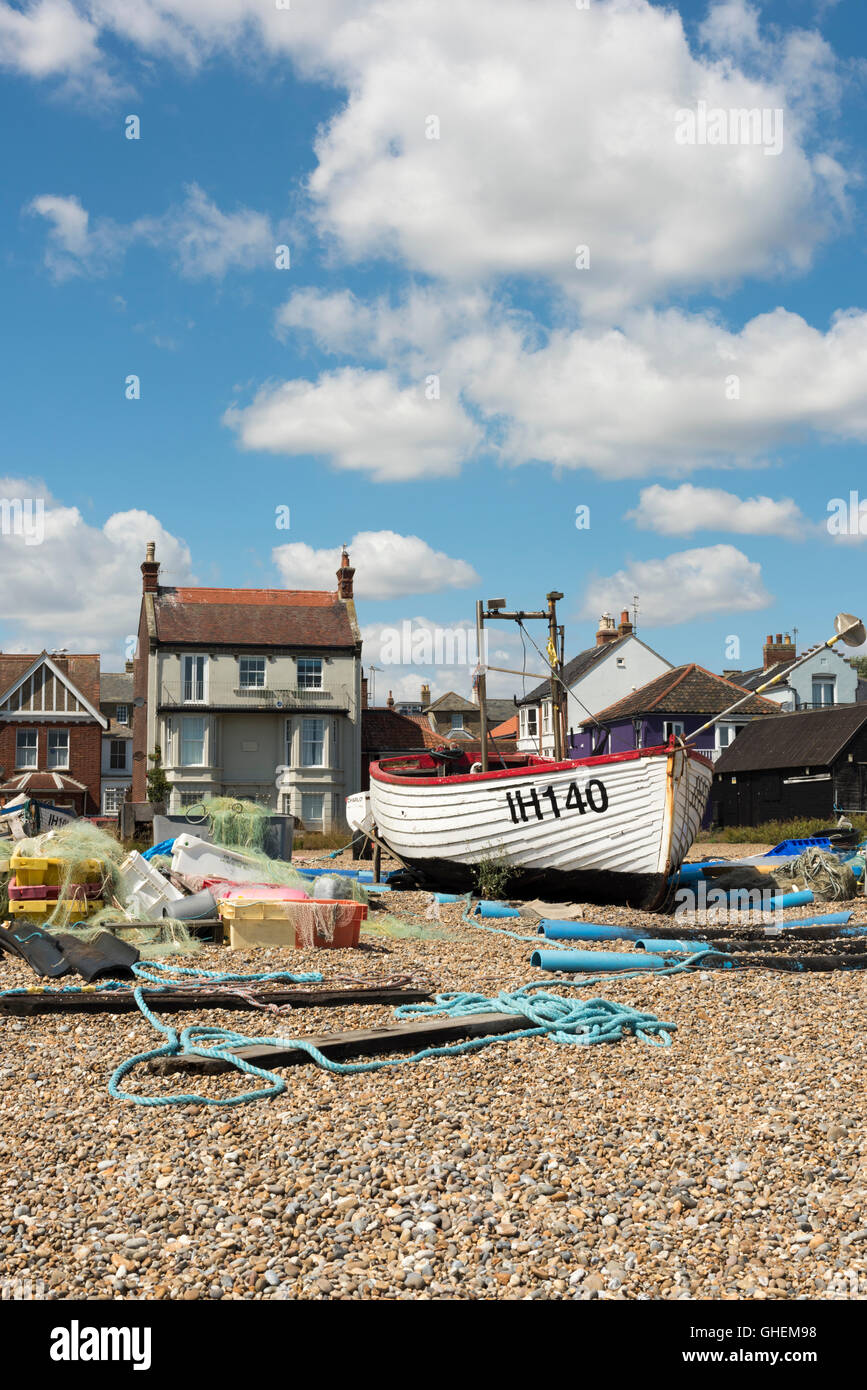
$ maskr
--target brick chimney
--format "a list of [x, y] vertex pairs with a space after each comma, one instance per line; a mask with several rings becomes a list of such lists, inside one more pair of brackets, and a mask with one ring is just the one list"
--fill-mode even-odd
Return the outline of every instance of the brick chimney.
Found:
[[622, 610], [620, 623], [618, 627], [618, 636], [623, 637], [631, 635], [633, 631], [633, 625], [630, 620], [628, 610]]
[[144, 593], [156, 593], [158, 589], [159, 563], [155, 558], [155, 541], [149, 541], [147, 545], [145, 562], [140, 566], [143, 579], [142, 589]]
[[425, 709], [430, 705], [431, 701], [430, 696], [430, 685], [424, 682], [421, 686], [421, 698], [420, 702]]
[[361, 709], [368, 709], [368, 679], [366, 676], [362, 676], [361, 681]]
[[596, 646], [601, 646], [613, 641], [618, 640], [619, 634], [616, 626], [614, 620], [609, 613], [605, 612], [600, 619], [599, 626], [596, 633]]
[[386, 707], [389, 709], [394, 709], [395, 703], [392, 692], [390, 690], [388, 696], [386, 703]]
[[790, 662], [796, 660], [796, 647], [787, 633], [784, 640], [782, 634], [776, 634], [776, 638], [769, 634], [763, 649], [763, 670], [767, 671], [771, 667], [777, 664]]
[[338, 598], [346, 600], [354, 598], [354, 579], [355, 569], [351, 567], [347, 550], [344, 544], [342, 551], [339, 568], [336, 573], [338, 584]]

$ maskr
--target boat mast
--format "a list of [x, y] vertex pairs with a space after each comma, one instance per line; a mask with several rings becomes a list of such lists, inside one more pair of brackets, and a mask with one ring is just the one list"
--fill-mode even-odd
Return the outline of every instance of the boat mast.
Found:
[[480, 710], [481, 767], [484, 773], [488, 770], [487, 721], [485, 706], [486, 696], [486, 669], [510, 674], [526, 676], [535, 673], [494, 666], [489, 667], [483, 658], [484, 644], [483, 630], [485, 620], [512, 620], [522, 625], [525, 620], [543, 620], [548, 622], [549, 634], [546, 654], [549, 666], [546, 676], [537, 678], [549, 679], [556, 761], [563, 760], [565, 712], [561, 713], [559, 687], [562, 683], [557, 673], [558, 666], [562, 664], [565, 637], [564, 630], [557, 622], [556, 603], [565, 596], [557, 590], [547, 594], [548, 610], [526, 612], [521, 610], [505, 611], [505, 599], [488, 600], [486, 608], [482, 600], [476, 601], [476, 626], [478, 661], [476, 680]]

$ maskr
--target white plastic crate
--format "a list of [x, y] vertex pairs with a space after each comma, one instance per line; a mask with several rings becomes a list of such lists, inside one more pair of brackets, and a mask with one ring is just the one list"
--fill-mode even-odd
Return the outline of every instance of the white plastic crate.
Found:
[[158, 920], [163, 914], [163, 910], [184, 897], [182, 891], [177, 888], [154, 866], [137, 852], [133, 851], [128, 854], [119, 867], [119, 874], [129, 908], [145, 920]]

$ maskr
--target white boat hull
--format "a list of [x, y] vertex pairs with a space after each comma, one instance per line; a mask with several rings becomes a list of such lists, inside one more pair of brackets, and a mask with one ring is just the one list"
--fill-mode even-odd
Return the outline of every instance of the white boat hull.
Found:
[[[680, 865], [700, 826], [712, 780], [712, 768], [706, 760], [680, 747], [561, 763], [537, 759], [528, 766], [474, 775], [413, 777], [407, 760], [371, 765], [371, 810], [379, 838], [403, 861], [429, 882], [461, 892], [477, 886], [479, 864], [489, 859], [510, 868], [506, 891], [511, 895], [530, 894], [652, 907], [662, 903], [671, 873]], [[415, 760], [420, 771], [428, 759]]]

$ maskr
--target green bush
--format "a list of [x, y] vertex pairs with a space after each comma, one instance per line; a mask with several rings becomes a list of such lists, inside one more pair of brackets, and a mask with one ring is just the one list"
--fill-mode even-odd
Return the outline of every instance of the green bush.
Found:
[[[772, 821], [754, 826], [713, 827], [698, 834], [696, 842], [708, 842], [738, 844], [776, 844], [784, 840], [809, 838], [830, 827], [834, 819], [798, 818], [788, 821]], [[861, 837], [867, 836], [867, 815], [851, 815], [846, 817]]]

